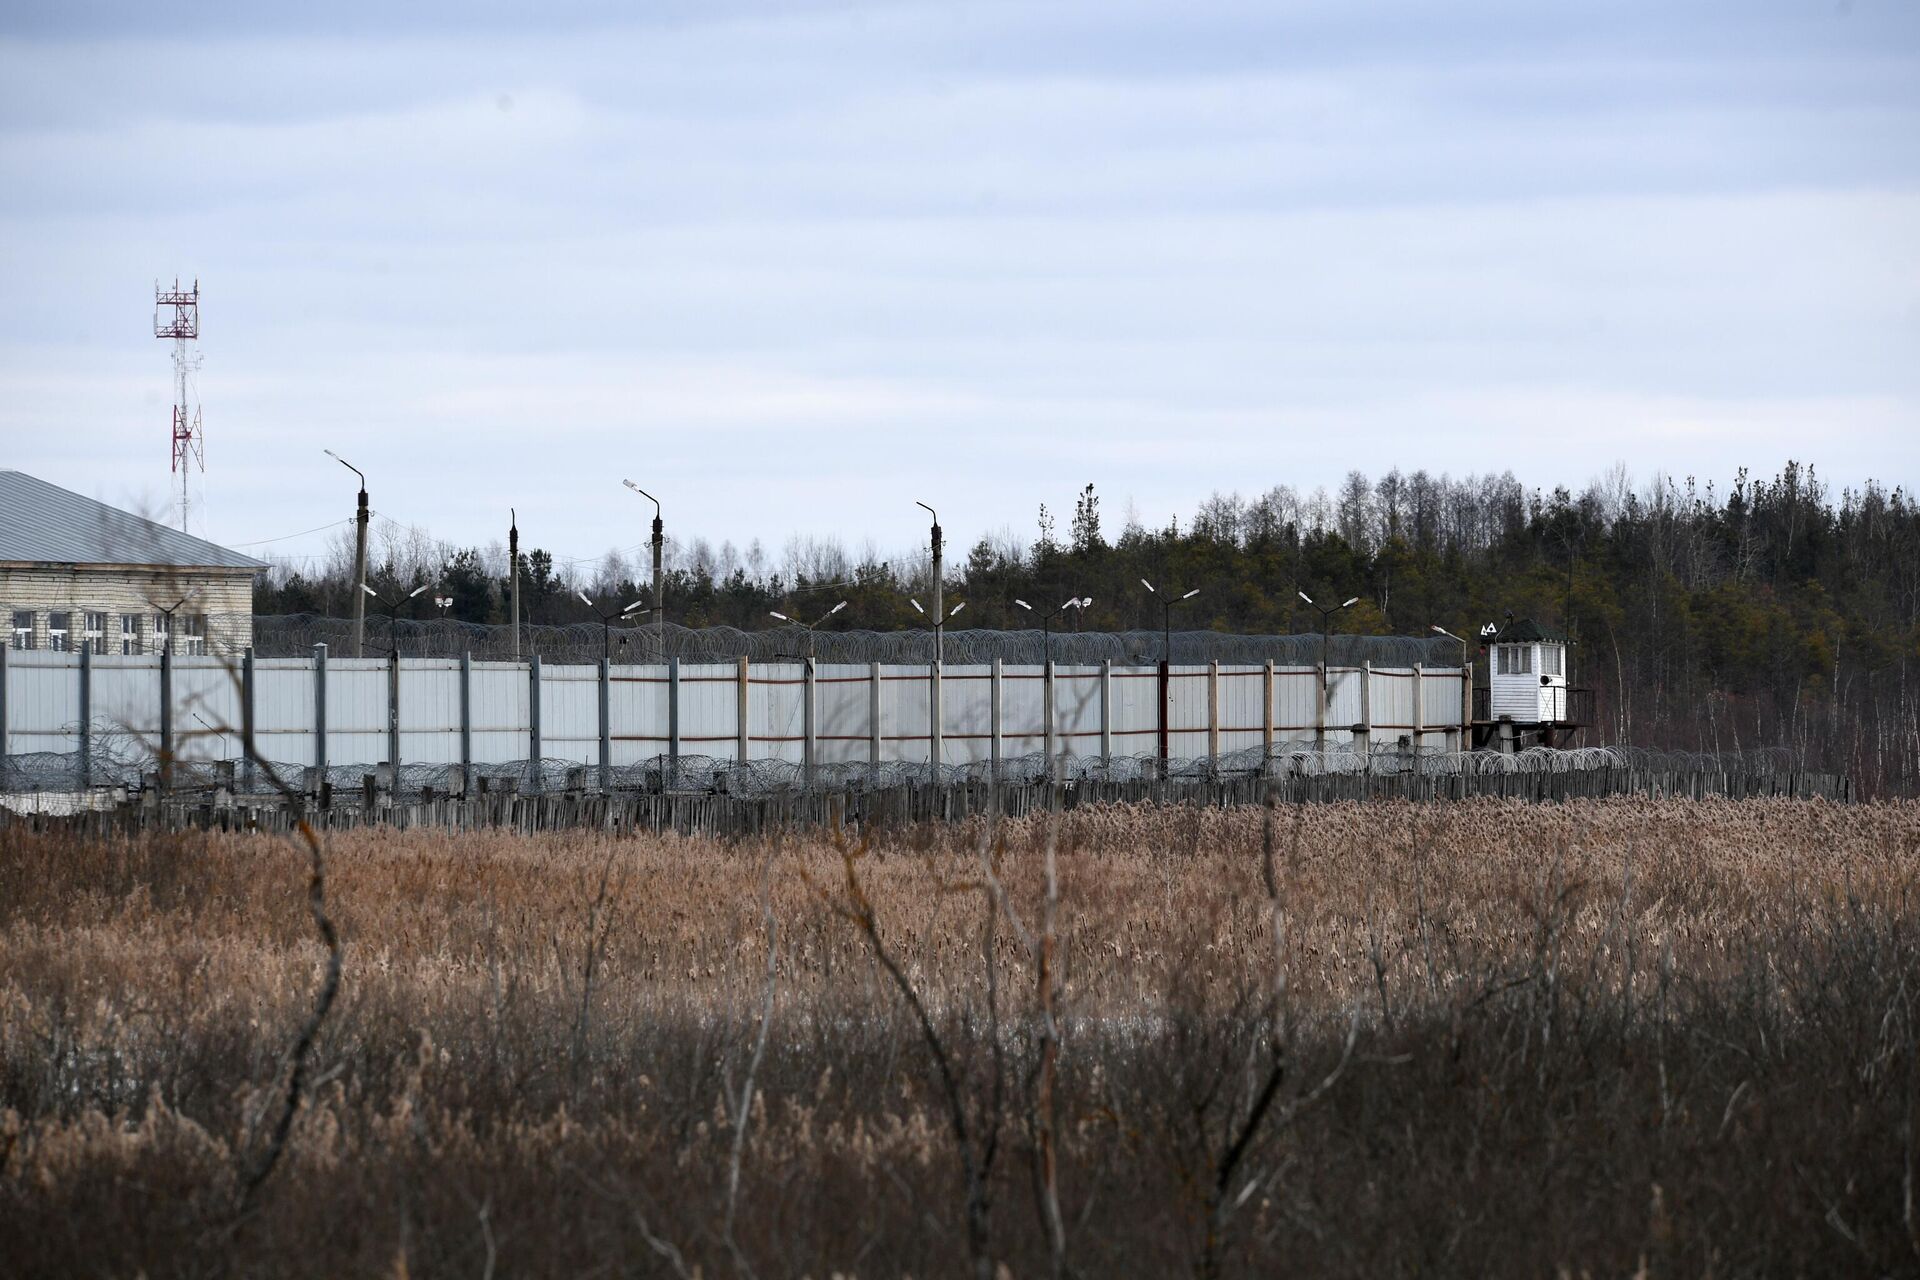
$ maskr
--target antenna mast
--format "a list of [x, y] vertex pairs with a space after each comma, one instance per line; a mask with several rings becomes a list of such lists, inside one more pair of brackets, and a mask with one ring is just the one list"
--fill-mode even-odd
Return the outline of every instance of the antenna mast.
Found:
[[200, 357], [190, 351], [187, 343], [198, 339], [199, 319], [199, 290], [197, 278], [190, 290], [182, 290], [177, 277], [171, 290], [156, 283], [155, 337], [172, 339], [176, 392], [172, 415], [171, 440], [172, 470], [178, 477], [179, 526], [183, 532], [187, 532], [190, 503], [189, 482], [190, 465], [197, 465], [204, 474], [204, 439], [199, 408], [189, 403], [189, 374], [199, 369]]

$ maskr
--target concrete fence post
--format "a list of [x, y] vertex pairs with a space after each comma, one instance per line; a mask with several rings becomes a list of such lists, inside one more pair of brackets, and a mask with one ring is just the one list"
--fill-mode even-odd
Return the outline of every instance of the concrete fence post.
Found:
[[77, 700], [79, 773], [81, 790], [89, 789], [92, 784], [92, 654], [91, 645], [83, 640], [79, 655]]
[[1112, 727], [1113, 715], [1112, 692], [1112, 659], [1103, 659], [1101, 664], [1099, 692], [1100, 726], [1100, 747], [1103, 769], [1110, 770], [1112, 765]]
[[810, 788], [815, 780], [816, 735], [815, 728], [815, 692], [816, 676], [814, 658], [810, 655], [803, 659], [803, 744], [803, 780]]
[[1273, 751], [1275, 732], [1275, 666], [1273, 660], [1269, 659], [1264, 662], [1262, 673], [1262, 739], [1263, 753], [1262, 776], [1266, 776]]
[[159, 784], [162, 795], [171, 794], [175, 741], [173, 722], [173, 670], [170, 640], [163, 648], [160, 657], [160, 739]]
[[1208, 755], [1216, 765], [1220, 754], [1220, 702], [1219, 695], [1220, 665], [1218, 660], [1210, 660], [1208, 670], [1207, 702], [1208, 708]]
[[1316, 685], [1315, 738], [1316, 750], [1324, 752], [1326, 748], [1326, 736], [1329, 710], [1328, 705], [1328, 683], [1330, 676], [1329, 665], [1323, 660], [1317, 664], [1318, 679]]
[[869, 663], [868, 711], [869, 723], [869, 760], [873, 768], [873, 775], [877, 779], [883, 751], [881, 718], [882, 696], [882, 675], [880, 662]]
[[1353, 735], [1355, 749], [1364, 757], [1370, 757], [1373, 719], [1372, 708], [1372, 670], [1370, 660], [1362, 663], [1360, 672], [1361, 676], [1360, 695], [1361, 699], [1360, 718], [1357, 730]]
[[989, 723], [991, 776], [996, 785], [1000, 779], [1003, 757], [1003, 660], [997, 657], [991, 660], [989, 684]]
[[939, 767], [942, 762], [943, 707], [942, 688], [943, 662], [937, 658], [929, 669], [929, 724], [930, 776], [937, 781]]
[[539, 792], [543, 785], [543, 772], [542, 765], [543, 753], [541, 711], [541, 697], [542, 672], [540, 656], [536, 653], [529, 656], [529, 751], [527, 779], [530, 791]]
[[401, 761], [400, 744], [400, 658], [396, 641], [390, 654], [387, 686], [388, 708], [388, 762], [391, 772], [391, 787], [395, 794], [399, 794]]
[[610, 735], [610, 662], [604, 657], [598, 663], [597, 696], [598, 766], [600, 788], [604, 793], [612, 790]]
[[680, 777], [681, 735], [681, 676], [680, 657], [676, 655], [667, 659], [668, 703], [668, 765], [674, 786], [678, 786]]
[[313, 776], [309, 790], [311, 794], [319, 795], [325, 782], [328, 765], [327, 718], [326, 714], [328, 646], [324, 643], [314, 645], [314, 721]]
[[1424, 664], [1416, 663], [1413, 670], [1412, 713], [1412, 730], [1411, 741], [1412, 753], [1417, 757], [1421, 749], [1425, 730], [1424, 703]]
[[1042, 679], [1043, 753], [1045, 761], [1045, 777], [1052, 778], [1054, 770], [1056, 746], [1055, 733], [1054, 699], [1055, 695], [1054, 665], [1050, 658], [1043, 662]]
[[739, 765], [744, 766], [747, 762], [750, 745], [749, 715], [750, 709], [750, 660], [743, 656], [737, 660], [736, 691], [736, 757]]
[[0, 635], [0, 776], [6, 772], [10, 756], [10, 727], [8, 701], [8, 651], [11, 646], [11, 635]]
[[251, 645], [243, 649], [241, 675], [241, 705], [243, 757], [241, 767], [241, 786], [243, 791], [252, 792], [256, 785], [256, 760], [259, 754], [256, 735], [257, 727], [257, 680], [254, 649]]
[[472, 653], [464, 650], [460, 662], [459, 701], [459, 745], [462, 770], [463, 793], [469, 797], [473, 794], [475, 786], [472, 745]]

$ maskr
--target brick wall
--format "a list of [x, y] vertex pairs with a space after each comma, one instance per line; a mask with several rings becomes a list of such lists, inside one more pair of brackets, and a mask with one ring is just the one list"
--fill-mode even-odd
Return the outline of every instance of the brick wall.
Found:
[[87, 612], [105, 613], [105, 652], [120, 654], [122, 615], [136, 615], [140, 653], [159, 652], [155, 628], [157, 605], [170, 606], [196, 587], [200, 593], [175, 613], [175, 626], [187, 614], [205, 615], [208, 649], [215, 653], [236, 653], [252, 644], [252, 572], [243, 570], [61, 567], [0, 567], [0, 643], [12, 644], [13, 612], [21, 609], [33, 613], [34, 649], [50, 648], [50, 615], [59, 611], [70, 614], [70, 646], [77, 651], [83, 640]]

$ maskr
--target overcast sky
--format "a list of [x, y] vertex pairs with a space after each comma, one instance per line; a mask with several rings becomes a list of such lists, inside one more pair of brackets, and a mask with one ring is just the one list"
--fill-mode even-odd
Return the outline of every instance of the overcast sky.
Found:
[[[642, 542], [650, 510], [618, 483], [629, 475], [663, 498], [670, 533], [778, 546], [796, 531], [904, 552], [925, 538], [916, 498], [935, 504], [956, 543], [1002, 527], [1030, 539], [1039, 502], [1063, 511], [1090, 480], [1116, 525], [1130, 503], [1152, 525], [1218, 491], [1336, 484], [1348, 469], [1513, 470], [1527, 485], [1581, 484], [1611, 465], [1716, 478], [1808, 459], [1835, 483], [1920, 481], [1920, 7], [1908, 0], [1784, 3], [1327, 3], [725, 5], [322, 5], [264, 20], [252, 4], [8, 4], [0, 15], [0, 463], [113, 502], [165, 509], [169, 354], [150, 329], [155, 277], [201, 280], [207, 468], [198, 532], [233, 545], [300, 532], [350, 514], [353, 479], [319, 452], [329, 444], [367, 472], [376, 509], [460, 543], [499, 538], [511, 504], [530, 543], [579, 557]], [[312, 553], [320, 534], [258, 549]]]

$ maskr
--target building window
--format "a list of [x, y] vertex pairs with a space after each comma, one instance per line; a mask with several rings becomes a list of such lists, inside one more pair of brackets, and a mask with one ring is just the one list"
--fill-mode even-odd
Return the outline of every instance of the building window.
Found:
[[16, 650], [30, 650], [34, 648], [34, 613], [29, 610], [13, 610], [12, 615], [12, 626], [11, 647]]
[[1564, 675], [1564, 650], [1556, 645], [1542, 646], [1541, 653], [1541, 671], [1543, 675], [1558, 677]]
[[1528, 645], [1501, 645], [1497, 647], [1498, 661], [1498, 675], [1524, 675], [1531, 673], [1531, 655], [1532, 647]]
[[152, 617], [149, 652], [159, 654], [167, 651], [168, 629], [168, 619], [166, 614], [156, 612]]
[[49, 612], [49, 650], [59, 652], [70, 651], [72, 647], [71, 626], [71, 613], [64, 611]]
[[103, 612], [88, 611], [84, 615], [85, 630], [84, 635], [84, 648], [96, 655], [104, 655], [106, 651], [105, 633], [107, 614]]
[[190, 655], [205, 655], [207, 651], [207, 620], [205, 614], [191, 614], [181, 616], [179, 642], [182, 646], [181, 652]]
[[124, 656], [136, 656], [141, 653], [140, 640], [140, 616], [136, 614], [121, 614], [120, 619], [120, 653]]

